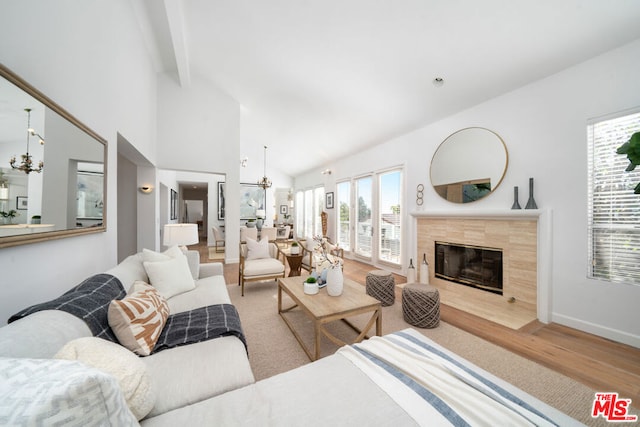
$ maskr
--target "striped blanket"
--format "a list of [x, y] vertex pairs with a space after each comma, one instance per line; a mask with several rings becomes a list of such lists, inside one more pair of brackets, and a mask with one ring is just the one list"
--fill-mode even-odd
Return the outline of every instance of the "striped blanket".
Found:
[[418, 332], [409, 329], [381, 337], [374, 337], [361, 343], [341, 348], [338, 353], [349, 359], [382, 389], [420, 425], [429, 426], [495, 426], [499, 425], [520, 426], [553, 426], [558, 425], [539, 409], [492, 380], [487, 373], [479, 369], [472, 369], [468, 363], [462, 363], [437, 347], [420, 338]]

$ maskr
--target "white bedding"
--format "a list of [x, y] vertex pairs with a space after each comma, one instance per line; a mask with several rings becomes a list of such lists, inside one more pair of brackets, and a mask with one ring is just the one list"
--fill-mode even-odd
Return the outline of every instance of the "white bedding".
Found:
[[[143, 426], [200, 425], [268, 426], [362, 426], [473, 425], [533, 425], [528, 420], [540, 425], [578, 426], [582, 424], [443, 348], [412, 329], [405, 330], [341, 349], [335, 354], [301, 367], [195, 404], [141, 421]], [[373, 362], [363, 352], [381, 353], [381, 357], [403, 366], [406, 373], [400, 382], [387, 368]], [[502, 394], [518, 400], [515, 411], [504, 407]], [[418, 395], [401, 382], [421, 384]], [[441, 410], [434, 407], [431, 402], [444, 403]], [[518, 406], [528, 407], [523, 412]]]
[[382, 389], [421, 426], [459, 426], [463, 425], [484, 426], [554, 426], [553, 417], [562, 419], [561, 425], [568, 425], [566, 420], [557, 413], [548, 414], [550, 408], [540, 407], [532, 399], [524, 400], [477, 368], [446, 353], [434, 343], [426, 342], [424, 337], [415, 331], [409, 329], [382, 337], [374, 337], [359, 344], [342, 348], [337, 352], [351, 361]]

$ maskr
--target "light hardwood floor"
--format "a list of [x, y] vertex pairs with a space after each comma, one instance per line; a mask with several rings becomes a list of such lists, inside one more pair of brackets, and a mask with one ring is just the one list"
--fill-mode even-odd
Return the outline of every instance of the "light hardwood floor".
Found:
[[[632, 405], [636, 408], [640, 408], [640, 349], [615, 342], [557, 324], [544, 324], [534, 321], [516, 330], [507, 327], [457, 309], [441, 303], [441, 320], [496, 344], [578, 381], [592, 388], [596, 391], [607, 392], [616, 391], [621, 397], [632, 399]], [[345, 260], [344, 270], [346, 277], [364, 285], [367, 273], [375, 267], [356, 261]], [[224, 265], [226, 283], [238, 283], [238, 264]], [[194, 246], [189, 249], [199, 250], [202, 262], [213, 262], [208, 259], [208, 250], [205, 245]], [[396, 283], [403, 283], [407, 280], [402, 276], [395, 275]], [[399, 288], [396, 298], [401, 298]]]

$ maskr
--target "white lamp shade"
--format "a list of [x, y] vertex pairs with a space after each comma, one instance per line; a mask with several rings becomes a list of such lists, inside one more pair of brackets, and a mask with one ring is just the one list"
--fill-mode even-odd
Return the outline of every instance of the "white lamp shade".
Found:
[[9, 198], [9, 188], [8, 188], [4, 186], [0, 186], [0, 200], [8, 200]]
[[199, 241], [197, 224], [165, 224], [164, 229], [163, 244], [166, 246], [175, 246], [173, 245], [183, 246], [197, 244]]
[[259, 218], [263, 218], [263, 220], [266, 216], [266, 211], [263, 209], [259, 209], [257, 210], [256, 211], [256, 217]]

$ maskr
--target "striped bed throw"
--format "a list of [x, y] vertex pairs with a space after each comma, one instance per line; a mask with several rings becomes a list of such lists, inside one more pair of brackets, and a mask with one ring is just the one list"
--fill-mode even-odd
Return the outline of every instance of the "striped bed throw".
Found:
[[483, 372], [469, 363], [462, 363], [460, 358], [452, 357], [411, 329], [379, 337], [374, 337], [361, 343], [343, 347], [337, 352], [353, 363], [383, 390], [421, 426], [477, 426], [481, 425], [502, 426], [547, 426], [564, 425], [554, 422], [541, 408], [537, 408], [536, 399], [520, 397], [493, 381]]

